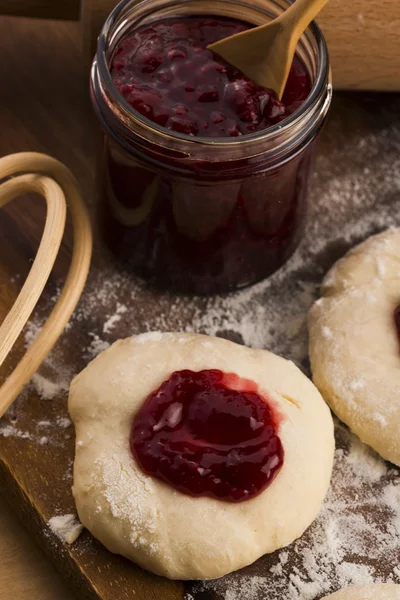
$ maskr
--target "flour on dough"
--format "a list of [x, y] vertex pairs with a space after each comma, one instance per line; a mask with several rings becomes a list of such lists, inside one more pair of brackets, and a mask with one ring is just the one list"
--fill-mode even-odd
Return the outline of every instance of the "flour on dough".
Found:
[[386, 459], [400, 466], [400, 341], [395, 327], [394, 312], [400, 301], [400, 229], [391, 229], [380, 234], [373, 236], [353, 249], [334, 265], [323, 281], [321, 298], [316, 301], [309, 314], [310, 359], [314, 382], [334, 412], [345, 423], [366, 443]]

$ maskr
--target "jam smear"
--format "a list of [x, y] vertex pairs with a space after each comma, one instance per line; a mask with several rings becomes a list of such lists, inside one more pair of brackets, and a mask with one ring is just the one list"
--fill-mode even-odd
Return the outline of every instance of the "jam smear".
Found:
[[209, 137], [236, 137], [264, 130], [288, 117], [301, 105], [310, 93], [311, 83], [305, 67], [299, 58], [295, 56], [284, 95], [281, 103], [273, 91], [262, 88], [210, 50], [207, 45], [248, 29], [252, 26], [238, 20], [219, 17], [189, 17], [164, 20], [138, 29], [128, 34], [118, 45], [111, 62], [111, 75], [118, 90], [130, 105], [145, 117], [163, 127], [187, 135]]
[[394, 313], [394, 319], [396, 327], [399, 340], [400, 342], [400, 303], [395, 310]]
[[254, 382], [240, 378], [234, 374], [226, 374], [219, 370], [204, 370], [197, 372], [183, 370], [176, 372], [148, 397], [133, 422], [130, 437], [130, 448], [144, 472], [164, 481], [184, 493], [194, 496], [208, 496], [231, 502], [239, 502], [253, 498], [268, 487], [283, 465], [284, 451], [277, 433], [280, 417], [267, 398], [260, 395]]

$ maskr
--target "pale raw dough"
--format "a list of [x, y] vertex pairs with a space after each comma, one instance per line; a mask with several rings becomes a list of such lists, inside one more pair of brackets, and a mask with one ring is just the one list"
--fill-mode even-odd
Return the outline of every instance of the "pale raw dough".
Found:
[[334, 265], [325, 278], [322, 288], [322, 298], [315, 303], [309, 315], [310, 356], [314, 382], [337, 416], [351, 428], [362, 440], [376, 450], [384, 458], [400, 466], [400, 344], [397, 334], [394, 319], [395, 308], [400, 304], [400, 229], [392, 229], [372, 237], [353, 249]]
[[[116, 342], [92, 362], [72, 382], [69, 401], [69, 409], [76, 428], [76, 451], [73, 492], [81, 522], [112, 552], [121, 554], [149, 570], [173, 579], [195, 579], [216, 578], [249, 564], [261, 556], [289, 544], [299, 537], [315, 518], [328, 488], [332, 470], [334, 447], [333, 424], [330, 412], [315, 386], [293, 363], [263, 350], [253, 350], [225, 340], [195, 334], [151, 333]], [[241, 503], [230, 503], [206, 497], [191, 497], [156, 479], [144, 475], [130, 453], [128, 441], [132, 419], [147, 396], [161, 385], [174, 371], [186, 369], [197, 371], [210, 368], [220, 369], [255, 381], [266, 394], [277, 403], [284, 416], [279, 431], [285, 454], [283, 467], [269, 487], [257, 497]]]
[[400, 585], [390, 584], [369, 584], [371, 585], [357, 586], [348, 588], [335, 593], [321, 600], [400, 600]]

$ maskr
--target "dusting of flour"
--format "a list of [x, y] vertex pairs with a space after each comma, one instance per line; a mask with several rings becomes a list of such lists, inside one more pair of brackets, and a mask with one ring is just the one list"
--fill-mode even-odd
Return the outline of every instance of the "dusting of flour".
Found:
[[400, 573], [397, 567], [400, 557], [400, 478], [397, 470], [391, 469], [373, 452], [337, 422], [336, 432], [337, 446], [332, 484], [319, 516], [302, 538], [287, 548], [262, 559], [248, 570], [257, 571], [256, 575], [246, 573], [247, 569], [212, 582], [195, 583], [190, 593], [193, 597], [229, 600], [281, 600], [316, 600], [333, 590], [352, 585], [382, 581], [400, 582]]
[[49, 519], [48, 525], [53, 533], [63, 541], [69, 544], [73, 543], [77, 540], [81, 533], [83, 529], [83, 525], [79, 522], [76, 516], [72, 514], [67, 514], [65, 515], [55, 516]]

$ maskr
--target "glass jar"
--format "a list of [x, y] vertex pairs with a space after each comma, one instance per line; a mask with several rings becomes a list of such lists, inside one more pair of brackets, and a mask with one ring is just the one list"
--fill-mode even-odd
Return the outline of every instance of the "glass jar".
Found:
[[168, 17], [196, 15], [227, 16], [256, 25], [265, 23], [282, 13], [290, 4], [289, 0], [221, 0], [214, 2], [203, 0], [124, 0], [110, 14], [99, 37], [97, 54], [93, 63], [91, 78], [92, 102], [104, 132], [104, 149], [99, 171], [101, 228], [108, 245], [123, 261], [127, 268], [155, 285], [169, 290], [201, 294], [227, 292], [255, 283], [277, 270], [293, 253], [302, 235], [306, 212], [308, 184], [312, 168], [315, 143], [327, 115], [332, 95], [327, 47], [321, 32], [314, 22], [303, 35], [296, 51], [311, 77], [312, 89], [304, 104], [283, 122], [263, 131], [235, 138], [214, 138], [192, 137], [162, 128], [135, 111], [117, 91], [111, 79], [109, 64], [117, 43], [128, 31]]

